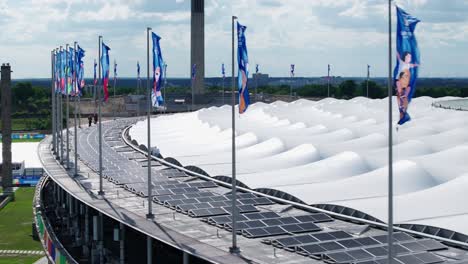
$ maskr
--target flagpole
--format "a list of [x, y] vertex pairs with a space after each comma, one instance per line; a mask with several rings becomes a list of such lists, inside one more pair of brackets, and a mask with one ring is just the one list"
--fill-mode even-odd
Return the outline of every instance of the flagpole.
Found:
[[255, 76], [254, 80], [255, 78], [255, 102], [257, 102], [258, 98], [257, 99], [258, 95], [257, 91], [258, 87], [258, 72], [256, 72]]
[[[53, 123], [54, 121], [54, 126], [55, 144], [56, 145], [55, 154], [56, 160], [58, 160], [59, 155], [58, 132], [58, 128], [57, 123], [58, 119], [57, 117], [58, 109], [57, 90], [54, 90], [53, 99], [54, 105], [55, 103], [53, 115], [54, 118]], [[57, 60], [58, 52], [58, 48], [56, 48], [55, 50], [54, 48], [55, 60], [55, 69], [59, 68], [58, 67], [58, 63], [57, 65], [58, 59]], [[57, 78], [57, 72], [55, 72], [54, 77]]]
[[137, 97], [136, 95], [137, 105], [137, 116], [139, 116], [140, 112], [139, 113], [140, 107], [139, 107], [140, 105], [140, 101], [138, 96], [139, 94], [140, 79], [139, 62], [138, 60], [137, 63], [137, 84], [136, 93]]
[[237, 245], [237, 218], [236, 220], [237, 215], [236, 198], [237, 194], [236, 185], [236, 152], [235, 129], [235, 106], [236, 102], [235, 89], [235, 74], [234, 69], [235, 57], [234, 59], [235, 54], [234, 45], [235, 47], [234, 24], [237, 17], [232, 15], [232, 91], [232, 151], [232, 199], [232, 211], [231, 209], [232, 217], [232, 245], [229, 249], [229, 252], [233, 254], [240, 254], [240, 249]]
[[223, 72], [222, 83], [222, 88], [223, 92], [222, 97], [222, 102], [224, 106], [225, 102], [225, 75]]
[[292, 73], [293, 69], [291, 67], [290, 80], [291, 78], [290, 89], [290, 100], [289, 100], [291, 103], [292, 99], [292, 87], [293, 75], [293, 71]]
[[391, 0], [388, 0], [388, 53], [388, 115], [389, 113], [388, 130], [389, 135], [388, 142], [388, 204], [388, 257], [389, 263], [393, 263], [393, 254], [394, 256], [393, 247], [393, 148], [392, 107], [392, 43], [392, 36], [391, 38], [392, 30], [391, 19], [392, 14], [391, 9]]
[[113, 119], [116, 120], [116, 111], [115, 107], [116, 95], [116, 67], [117, 65], [115, 59], [114, 61], [114, 85], [113, 90], [114, 96], [112, 105], [113, 109]]
[[149, 47], [150, 31], [152, 30], [149, 26], [147, 29], [147, 99], [148, 105], [147, 116], [147, 145], [148, 153], [147, 157], [148, 173], [148, 177], [147, 181], [148, 187], [148, 212], [146, 215], [146, 219], [154, 219], [154, 215], [152, 211], [152, 192], [151, 157], [151, 130], [150, 123], [152, 102], [151, 101], [150, 76], [150, 51]]
[[53, 153], [55, 156], [56, 152], [56, 142], [55, 123], [55, 99], [54, 94], [55, 96], [55, 90], [54, 86], [55, 82], [55, 73], [54, 68], [55, 70], [55, 54], [53, 49], [51, 52], [51, 99], [52, 103], [51, 105], [52, 109], [51, 113], [52, 121], [52, 133], [53, 139], [52, 143], [53, 147]]
[[66, 169], [69, 170], [70, 168], [70, 155], [69, 136], [70, 131], [69, 128], [69, 100], [68, 81], [68, 71], [70, 71], [69, 64], [69, 44], [66, 44], [66, 61], [67, 65], [66, 80], [66, 160], [67, 164]]
[[165, 94], [166, 96], [167, 80], [167, 65], [168, 64], [164, 63], [164, 88], [163, 92], [164, 104], [165, 108], [164, 106], [164, 113], [166, 113], [167, 109], [166, 98]]
[[[98, 195], [104, 195], [103, 186], [103, 182], [102, 173], [103, 169], [102, 162], [102, 124], [101, 103], [101, 95], [102, 89], [99, 89], [99, 92], [96, 88], [96, 90], [98, 97], [98, 120], [99, 152], [99, 190]], [[102, 36], [98, 36], [98, 59], [99, 63], [98, 68], [98, 80], [100, 80], [102, 87], [101, 72], [101, 60]]]
[[327, 80], [327, 92], [328, 90], [327, 94], [327, 97], [330, 97], [330, 66], [328, 63], [328, 67]]
[[[64, 165], [64, 156], [63, 133], [63, 104], [62, 99], [63, 101], [63, 94], [61, 90], [58, 97], [59, 105], [59, 109], [60, 111], [58, 113], [59, 121], [58, 119], [59, 124], [60, 136], [60, 164]], [[65, 67], [62, 65], [63, 61], [61, 56], [60, 61], [61, 59], [61, 68]], [[63, 50], [63, 48], [64, 47], [60, 46], [60, 54]], [[60, 76], [63, 77], [65, 80], [65, 76]], [[63, 73], [65, 74], [65, 70]], [[63, 56], [63, 55], [64, 54], [60, 55]]]
[[[77, 137], [78, 139], [77, 130], [77, 97], [79, 97], [79, 93], [76, 89], [75, 91], [74, 106], [74, 154], [75, 158], [74, 160], [75, 164], [74, 177], [78, 176], [78, 154], [77, 150], [78, 146]], [[74, 75], [74, 83], [75, 83], [74, 87], [78, 87], [77, 80], [77, 71], [76, 64], [77, 66], [76, 49], [77, 43], [75, 40], [74, 45], [74, 52], [73, 56], [74, 60], [74, 68], [75, 66]]]
[[370, 67], [371, 66], [367, 65], [367, 79], [366, 86], [367, 94], [367, 98], [369, 98], [369, 85], [370, 71]]

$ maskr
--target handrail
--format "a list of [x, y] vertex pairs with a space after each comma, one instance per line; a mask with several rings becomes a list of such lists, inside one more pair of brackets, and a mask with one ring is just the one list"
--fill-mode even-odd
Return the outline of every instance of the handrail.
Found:
[[[326, 210], [295, 202], [269, 195], [250, 189], [238, 186], [237, 187], [238, 190], [251, 193], [260, 196], [268, 198], [279, 203], [289, 204], [290, 205], [304, 210], [324, 213], [339, 218], [370, 225], [385, 229], [389, 226], [386, 224], [342, 214]], [[152, 159], [156, 160], [162, 164], [179, 170], [195, 176], [199, 178], [217, 183], [217, 184], [227, 188], [231, 188], [231, 185], [225, 182], [212, 178], [214, 177], [207, 176], [188, 170], [183, 167], [175, 165], [155, 156], [151, 155]], [[399, 231], [408, 233], [417, 236], [430, 238], [462, 247], [468, 247], [468, 243], [428, 234], [396, 226], [392, 229]], [[125, 136], [133, 125], [127, 127], [122, 131], [121, 136], [125, 143], [136, 151], [137, 151], [145, 155], [149, 154], [132, 144]]]

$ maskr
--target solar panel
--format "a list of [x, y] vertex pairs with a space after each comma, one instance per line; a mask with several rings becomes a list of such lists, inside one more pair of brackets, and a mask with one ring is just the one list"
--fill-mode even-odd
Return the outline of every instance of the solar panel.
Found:
[[371, 254], [362, 249], [354, 249], [356, 250], [352, 250], [346, 251], [346, 252], [355, 259], [358, 260], [365, 260], [372, 259], [373, 257]]
[[361, 238], [357, 238], [354, 240], [364, 246], [370, 246], [377, 245], [381, 244], [381, 243], [373, 238], [369, 237], [359, 237]]
[[438, 250], [447, 249], [447, 246], [446, 246], [439, 242], [435, 240], [431, 239], [425, 239], [423, 240], [418, 240], [418, 243], [425, 247], [427, 251], [434, 251]]
[[378, 247], [366, 248], [366, 252], [367, 250], [368, 252], [376, 257], [382, 257], [388, 255], [388, 250], [381, 246]]
[[445, 261], [443, 259], [431, 253], [427, 252], [422, 252], [424, 253], [420, 253], [413, 255], [417, 258], [421, 260], [426, 264], [440, 263]]
[[338, 253], [333, 253], [327, 254], [327, 258], [328, 258], [333, 261], [337, 263], [350, 263], [355, 260], [353, 257], [345, 252], [336, 252]]
[[197, 218], [200, 217], [213, 216], [220, 215], [224, 215], [229, 213], [221, 208], [210, 208], [208, 209], [197, 209], [189, 210], [188, 213], [189, 216]]
[[337, 241], [339, 243], [344, 246], [344, 247], [349, 249], [350, 248], [357, 248], [362, 246], [361, 244], [356, 241], [354, 240], [356, 239], [347, 239], [343, 240]]
[[323, 233], [319, 233], [310, 235], [312, 236], [319, 241], [326, 241], [335, 240], [335, 236], [334, 238], [330, 233], [327, 232]]
[[425, 263], [421, 260], [417, 258], [413, 255], [406, 255], [404, 256], [397, 256], [396, 259], [404, 264], [422, 264]]

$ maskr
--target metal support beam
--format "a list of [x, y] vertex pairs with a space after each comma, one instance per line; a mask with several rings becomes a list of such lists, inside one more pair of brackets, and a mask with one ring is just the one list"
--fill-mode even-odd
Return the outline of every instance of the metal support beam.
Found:
[[183, 264], [189, 264], [189, 257], [190, 255], [186, 252], [184, 250], [183, 255]]
[[[104, 195], [103, 186], [103, 177], [102, 173], [103, 169], [102, 162], [102, 126], [101, 105], [101, 95], [102, 89], [98, 89], [98, 118], [99, 150], [99, 188], [98, 195]], [[98, 54], [98, 58], [99, 64], [98, 68], [99, 76], [99, 80], [100, 81], [102, 86], [101, 75], [101, 46], [102, 36], [99, 36], [98, 41], [98, 50], [99, 48]]]
[[[68, 80], [69, 76], [68, 75], [69, 71], [66, 71], [66, 119], [66, 170], [70, 169], [70, 155], [69, 136], [70, 132], [69, 127], [69, 98], [70, 96], [68, 88]], [[69, 57], [69, 44], [66, 44], [66, 60], [68, 63]]]
[[149, 236], [147, 236], [147, 264], [151, 264], [153, 263], [152, 258], [153, 258], [152, 243], [152, 238]]

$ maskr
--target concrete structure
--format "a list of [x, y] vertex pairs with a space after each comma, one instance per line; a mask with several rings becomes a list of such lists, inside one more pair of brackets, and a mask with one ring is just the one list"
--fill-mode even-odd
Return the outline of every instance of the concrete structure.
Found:
[[191, 72], [193, 64], [196, 64], [196, 76], [194, 84], [195, 95], [199, 95], [205, 92], [204, 82], [205, 72], [204, 49], [205, 51], [204, 32], [204, 0], [191, 0], [191, 62], [189, 72]]
[[12, 170], [11, 133], [11, 68], [9, 64], [3, 64], [1, 67], [1, 90], [2, 94], [1, 98], [2, 138], [2, 155], [3, 159], [1, 176], [2, 174], [2, 186], [5, 193], [13, 193], [10, 187], [12, 183]]

